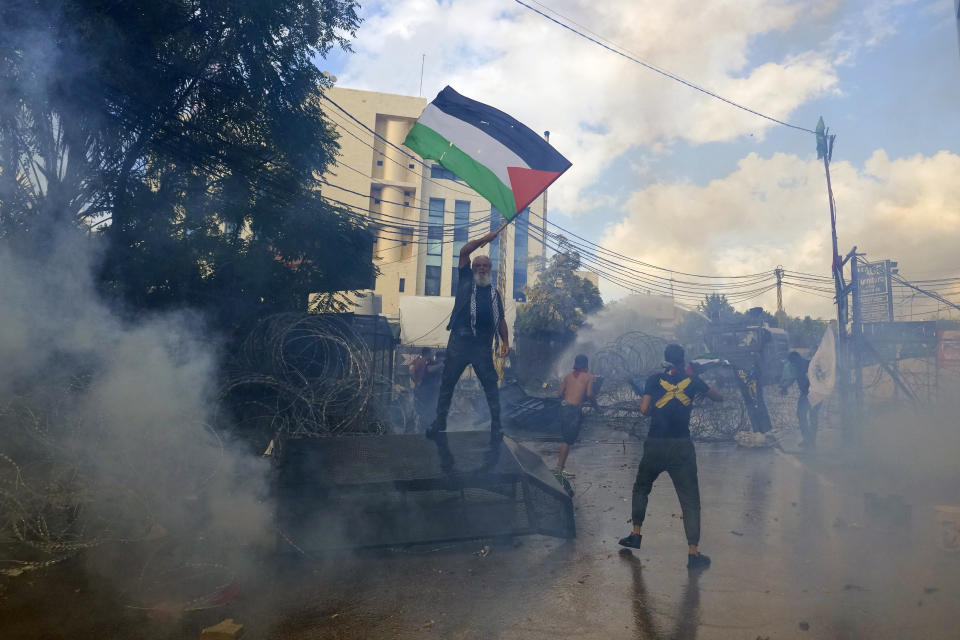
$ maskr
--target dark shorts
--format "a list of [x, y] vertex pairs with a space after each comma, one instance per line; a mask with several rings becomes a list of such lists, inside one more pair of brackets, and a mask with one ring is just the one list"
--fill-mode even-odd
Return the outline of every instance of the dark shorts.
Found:
[[581, 421], [581, 407], [578, 405], [560, 405], [559, 416], [561, 435], [564, 441], [569, 445], [574, 444], [579, 436]]

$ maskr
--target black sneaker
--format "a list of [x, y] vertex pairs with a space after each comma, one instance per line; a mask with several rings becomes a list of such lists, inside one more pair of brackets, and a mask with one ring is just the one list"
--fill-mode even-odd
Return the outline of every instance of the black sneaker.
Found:
[[630, 548], [639, 549], [641, 546], [642, 536], [643, 535], [639, 534], [632, 533], [627, 536], [619, 540], [619, 545]]
[[704, 570], [709, 568], [711, 562], [709, 557], [701, 553], [695, 554], [688, 554], [688, 562], [687, 566], [688, 570], [696, 571], [697, 570]]

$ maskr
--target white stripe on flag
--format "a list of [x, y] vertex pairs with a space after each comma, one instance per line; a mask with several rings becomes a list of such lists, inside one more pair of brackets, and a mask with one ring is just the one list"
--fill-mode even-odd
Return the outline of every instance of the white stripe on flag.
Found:
[[478, 128], [444, 112], [431, 103], [424, 109], [418, 121], [421, 125], [428, 127], [452, 143], [474, 160], [490, 169], [508, 188], [511, 183], [507, 170], [508, 166], [530, 168], [520, 157], [507, 147]]

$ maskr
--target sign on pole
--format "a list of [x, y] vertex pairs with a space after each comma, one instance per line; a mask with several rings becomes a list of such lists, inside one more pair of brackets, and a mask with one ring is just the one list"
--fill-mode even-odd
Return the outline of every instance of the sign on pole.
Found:
[[888, 267], [888, 261], [879, 261], [875, 262], [864, 262], [859, 265], [859, 290], [861, 318], [863, 322], [889, 322], [892, 318], [892, 310], [890, 306]]

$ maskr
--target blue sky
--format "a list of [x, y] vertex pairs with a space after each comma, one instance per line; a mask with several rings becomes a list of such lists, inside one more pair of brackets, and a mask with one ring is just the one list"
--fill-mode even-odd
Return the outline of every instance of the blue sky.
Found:
[[[335, 54], [317, 64], [338, 76], [340, 86], [417, 95], [421, 54], [427, 53], [423, 95], [431, 96], [446, 84], [515, 115], [536, 130], [551, 129], [553, 142], [575, 165], [551, 190], [550, 217], [560, 225], [618, 252], [667, 268], [721, 276], [758, 272], [781, 264], [791, 269], [827, 274], [830, 260], [825, 187], [812, 136], [744, 113], [582, 40], [509, 0], [396, 0], [363, 6], [364, 19], [351, 54]], [[960, 276], [953, 248], [960, 245], [960, 193], [955, 176], [960, 166], [960, 52], [952, 0], [743, 0], [738, 3], [664, 3], [651, 0], [552, 0], [543, 4], [646, 60], [759, 111], [813, 129], [820, 115], [838, 136], [833, 165], [842, 248], [855, 243], [874, 257], [897, 258], [905, 272]], [[828, 300], [788, 291], [784, 300], [795, 313], [830, 314]], [[600, 289], [609, 300], [626, 292], [607, 282]]]

